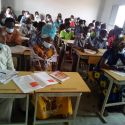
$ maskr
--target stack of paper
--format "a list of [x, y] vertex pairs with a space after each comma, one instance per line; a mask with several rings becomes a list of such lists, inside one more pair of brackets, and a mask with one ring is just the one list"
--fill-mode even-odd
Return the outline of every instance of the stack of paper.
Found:
[[28, 93], [38, 89], [43, 88], [49, 85], [55, 84], [59, 83], [57, 81], [50, 76], [45, 72], [37, 72], [39, 73], [35, 73], [31, 75], [21, 76], [20, 76], [13, 78], [13, 80], [16, 84], [24, 93]]
[[88, 49], [84, 49], [84, 52], [90, 54], [96, 54], [96, 51], [95, 51]]
[[6, 84], [7, 83], [12, 80], [12, 78], [16, 76], [17, 72], [16, 71], [6, 70], [0, 70], [0, 83]]
[[49, 75], [61, 82], [65, 81], [65, 80], [69, 79], [69, 75], [68, 77], [65, 73], [58, 71], [56, 71], [52, 73]]

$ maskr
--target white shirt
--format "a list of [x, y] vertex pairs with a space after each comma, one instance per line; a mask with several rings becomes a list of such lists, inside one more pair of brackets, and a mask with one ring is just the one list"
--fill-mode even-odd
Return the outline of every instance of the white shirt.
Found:
[[5, 45], [0, 43], [0, 69], [4, 70], [8, 69], [9, 70], [14, 70], [14, 67], [12, 57], [11, 51], [9, 47], [10, 46]]

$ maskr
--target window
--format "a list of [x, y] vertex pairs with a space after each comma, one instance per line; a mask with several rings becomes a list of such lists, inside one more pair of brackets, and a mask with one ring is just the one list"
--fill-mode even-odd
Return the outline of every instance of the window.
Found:
[[124, 24], [125, 20], [125, 13], [124, 15], [125, 11], [125, 5], [121, 5], [123, 6], [119, 6], [119, 7], [116, 18], [115, 22], [115, 26], [116, 25], [122, 28]]

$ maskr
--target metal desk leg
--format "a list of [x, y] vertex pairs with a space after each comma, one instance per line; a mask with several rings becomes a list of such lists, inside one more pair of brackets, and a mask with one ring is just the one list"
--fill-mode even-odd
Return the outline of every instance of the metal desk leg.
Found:
[[80, 59], [80, 55], [77, 54], [78, 58], [77, 64], [77, 68], [76, 71], [78, 72]]
[[34, 114], [34, 118], [33, 125], [37, 124], [36, 123], [36, 118], [37, 108], [37, 104], [38, 96], [40, 95], [36, 94], [35, 99], [35, 105]]
[[82, 93], [80, 93], [78, 97], [77, 95], [76, 105], [75, 103], [75, 108], [73, 116], [73, 119], [75, 119], [77, 114], [78, 109], [80, 101], [80, 100]]
[[28, 123], [28, 113], [29, 101], [29, 94], [27, 94], [26, 98], [27, 96], [26, 103], [26, 112], [25, 121], [25, 125], [29, 124]]
[[103, 114], [105, 110], [106, 105], [110, 94], [113, 84], [113, 79], [110, 79], [110, 82], [107, 93], [106, 94], [106, 98], [105, 96], [104, 102], [102, 106], [101, 112], [99, 114], [104, 123], [106, 123], [106, 121], [103, 115]]

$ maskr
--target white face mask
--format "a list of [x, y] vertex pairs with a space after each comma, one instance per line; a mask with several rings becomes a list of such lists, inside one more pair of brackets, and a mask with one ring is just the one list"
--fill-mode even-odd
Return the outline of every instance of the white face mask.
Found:
[[71, 20], [72, 21], [74, 21], [73, 17]]
[[13, 33], [14, 31], [14, 27], [13, 29], [7, 28], [6, 27], [6, 31], [9, 33]]
[[53, 25], [51, 24], [53, 23], [49, 22], [46, 24]]
[[57, 20], [60, 22], [61, 22], [61, 20]]
[[125, 35], [121, 34], [120, 33], [119, 38], [121, 38]]
[[45, 41], [44, 40], [43, 45], [47, 48], [49, 48], [53, 45], [49, 43]]
[[34, 16], [37, 18], [39, 18], [39, 15]]
[[105, 41], [108, 39], [106, 38], [101, 39]]

